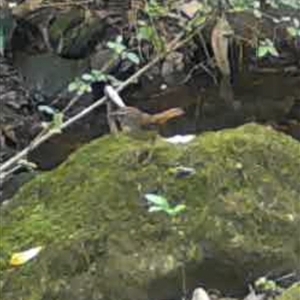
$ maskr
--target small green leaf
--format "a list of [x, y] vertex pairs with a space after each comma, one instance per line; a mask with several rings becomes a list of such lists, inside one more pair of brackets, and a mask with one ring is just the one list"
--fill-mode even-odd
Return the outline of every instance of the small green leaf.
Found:
[[84, 85], [83, 87], [83, 91], [86, 93], [90, 93], [92, 90], [91, 86], [89, 85]]
[[45, 113], [49, 115], [55, 115], [56, 111], [57, 110], [52, 107], [47, 105], [40, 105], [36, 108], [38, 108], [38, 111]]
[[123, 37], [120, 35], [119, 34], [116, 38], [116, 43], [121, 44], [122, 44], [123, 40]]
[[295, 28], [299, 28], [300, 26], [300, 22], [298, 18], [293, 18], [293, 23]]
[[112, 42], [110, 41], [108, 42], [107, 43], [107, 47], [114, 51], [115, 53], [119, 55], [126, 50], [126, 46], [121, 43], [116, 42]]
[[57, 113], [55, 114], [54, 114], [52, 122], [50, 127], [50, 131], [56, 133], [61, 133], [61, 127], [63, 123], [64, 114], [62, 113]]
[[270, 54], [274, 56], [279, 56], [279, 54], [277, 50], [274, 45], [273, 41], [269, 39], [266, 39], [262, 41], [261, 40], [259, 46], [257, 50], [257, 56], [260, 58], [266, 56], [268, 54]]
[[68, 90], [69, 92], [73, 92], [77, 90], [78, 88], [78, 83], [74, 82], [70, 83], [68, 86]]
[[262, 12], [258, 9], [254, 9], [253, 12], [255, 17], [258, 18], [262, 18]]
[[113, 49], [114, 49], [116, 44], [114, 42], [108, 41], [106, 45], [107, 45], [108, 48]]
[[169, 203], [168, 203], [167, 199], [162, 196], [161, 196], [154, 194], [146, 194], [145, 197], [149, 203], [153, 204], [157, 206], [164, 207], [169, 207]]
[[261, 58], [267, 55], [268, 53], [268, 47], [264, 46], [259, 46], [257, 50], [257, 55], [260, 59]]
[[158, 17], [162, 17], [168, 14], [168, 10], [158, 2], [154, 0], [153, 0], [149, 2], [146, 2], [145, 13], [146, 13], [153, 18]]
[[93, 76], [94, 77], [94, 81], [100, 81], [98, 82], [102, 81], [106, 82], [107, 81], [107, 77], [109, 77], [104, 73], [98, 70], [92, 70], [91, 73]]
[[281, 16], [281, 21], [284, 22], [290, 22], [291, 21], [291, 17], [289, 16], [283, 16], [282, 18]]
[[161, 211], [164, 209], [162, 207], [156, 206], [151, 206], [148, 210], [148, 212], [156, 212]]
[[289, 34], [293, 37], [300, 37], [300, 29], [298, 29], [294, 27], [288, 27], [287, 30]]
[[123, 53], [126, 49], [126, 46], [121, 44], [117, 44], [117, 45], [114, 50], [115, 50], [115, 52], [119, 55]]
[[173, 209], [173, 210], [176, 214], [180, 213], [186, 209], [186, 205], [182, 204], [178, 205], [176, 205]]
[[94, 80], [94, 76], [93, 75], [89, 73], [86, 73], [82, 75], [82, 78], [83, 80], [93, 82]]
[[140, 26], [137, 37], [138, 40], [142, 40], [151, 41], [151, 39], [153, 36], [153, 28], [149, 26], [142, 26], [141, 28]]
[[269, 47], [269, 53], [274, 56], [278, 57], [279, 55], [279, 54], [276, 48], [274, 47]]
[[167, 209], [166, 212], [169, 215], [174, 217], [175, 216], [183, 212], [186, 208], [186, 206], [182, 204], [178, 205], [175, 206], [175, 207]]
[[139, 65], [140, 61], [139, 57], [134, 53], [133, 52], [130, 52], [126, 53], [126, 55], [128, 59], [129, 60], [133, 63], [137, 65]]
[[107, 75], [103, 74], [98, 74], [100, 75], [96, 76], [96, 80], [100, 82], [102, 81], [103, 82], [107, 82], [107, 78], [108, 80]]
[[259, 9], [260, 7], [260, 1], [253, 1], [253, 6], [255, 9]]
[[85, 92], [81, 90], [77, 90], [76, 94], [78, 95], [76, 96], [82, 96]]

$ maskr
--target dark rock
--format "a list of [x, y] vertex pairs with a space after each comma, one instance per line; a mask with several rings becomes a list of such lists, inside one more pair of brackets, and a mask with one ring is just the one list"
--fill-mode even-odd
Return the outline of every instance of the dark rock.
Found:
[[[290, 138], [265, 127], [251, 124], [232, 130], [206, 134], [193, 141], [190, 145], [176, 146], [160, 141], [153, 145], [151, 161], [139, 161], [140, 154], [149, 150], [149, 145], [124, 136], [103, 138], [93, 142], [80, 150], [58, 169], [40, 176], [29, 183], [0, 211], [1, 223], [1, 296], [3, 300], [28, 298], [48, 300], [115, 299], [125, 300], [140, 299], [177, 299], [182, 295], [181, 286], [184, 273], [187, 290], [191, 292], [199, 285], [219, 289], [222, 293], [233, 294], [244, 288], [246, 280], [252, 282], [260, 276], [274, 270], [283, 271], [294, 269], [298, 260], [300, 245], [296, 237], [299, 230], [300, 200], [300, 144]], [[172, 219], [162, 212], [149, 214], [142, 200], [143, 195], [150, 191], [166, 196], [172, 206], [183, 202], [187, 207], [186, 211], [177, 217]], [[15, 252], [41, 245], [45, 247], [37, 258], [14, 270], [8, 264], [10, 255]], [[194, 176], [180, 180], [169, 170], [178, 164], [195, 168]]]

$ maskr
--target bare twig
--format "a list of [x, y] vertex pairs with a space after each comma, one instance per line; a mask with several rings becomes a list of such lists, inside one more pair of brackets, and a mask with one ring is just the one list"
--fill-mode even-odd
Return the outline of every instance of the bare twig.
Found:
[[77, 95], [73, 97], [67, 105], [62, 111], [64, 114], [74, 105], [76, 104], [81, 97], [81, 95]]
[[201, 62], [193, 67], [182, 81], [181, 84], [185, 84], [186, 83], [191, 79], [194, 72], [200, 68], [201, 68], [209, 75], [210, 75], [216, 85], [217, 85], [217, 79], [215, 75], [210, 71], [208, 67], [205, 66], [204, 62]]

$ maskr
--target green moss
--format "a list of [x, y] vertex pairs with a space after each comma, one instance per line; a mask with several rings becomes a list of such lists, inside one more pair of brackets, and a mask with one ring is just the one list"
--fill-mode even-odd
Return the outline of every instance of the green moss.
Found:
[[283, 293], [281, 296], [276, 298], [278, 300], [299, 300], [300, 298], [300, 284], [296, 284], [294, 285]]
[[[22, 299], [26, 293], [29, 299], [80, 299], [78, 292], [84, 290], [85, 299], [99, 299], [94, 294], [89, 297], [89, 293], [100, 293], [111, 299], [144, 298], [141, 294], [147, 287], [148, 282], [176, 271], [183, 259], [189, 264], [200, 267], [204, 257], [208, 256], [207, 244], [216, 257], [233, 264], [236, 273], [254, 269], [253, 276], [258, 276], [261, 271], [276, 266], [283, 268], [294, 266], [300, 253], [299, 240], [292, 236], [299, 232], [300, 198], [300, 144], [290, 138], [263, 127], [251, 124], [237, 129], [203, 135], [188, 145], [172, 145], [159, 140], [152, 149], [150, 144], [125, 137], [106, 137], [92, 142], [73, 155], [58, 169], [40, 176], [25, 186], [7, 207], [1, 209], [1, 237], [0, 267], [3, 272], [2, 279], [4, 299], [12, 299], [10, 292], [14, 291], [14, 299]], [[185, 203], [188, 210], [174, 223], [164, 214], [149, 214], [142, 194], [151, 192], [166, 196], [172, 204]], [[39, 245], [45, 247], [37, 259], [12, 273], [8, 264], [11, 253]], [[170, 171], [177, 166], [193, 167], [196, 174], [186, 178], [180, 178]], [[149, 160], [149, 150], [152, 154]]]

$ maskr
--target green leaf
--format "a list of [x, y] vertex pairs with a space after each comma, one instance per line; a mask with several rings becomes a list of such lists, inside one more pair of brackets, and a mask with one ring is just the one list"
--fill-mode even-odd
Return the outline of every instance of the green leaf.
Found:
[[123, 37], [120, 35], [118, 35], [116, 39], [116, 43], [121, 44], [122, 44], [123, 40]]
[[108, 75], [107, 75], [99, 70], [92, 70], [91, 73], [93, 75], [94, 79], [94, 81], [102, 81], [106, 82], [108, 78]]
[[76, 94], [78, 95], [76, 96], [82, 96], [85, 92], [81, 90], [77, 90]]
[[170, 216], [174, 217], [178, 214], [173, 210], [169, 210], [165, 212]]
[[257, 55], [260, 59], [261, 58], [267, 55], [269, 51], [267, 46], [259, 46], [257, 50]]
[[115, 49], [114, 49], [117, 54], [119, 55], [123, 53], [126, 49], [126, 46], [121, 44], [118, 44]]
[[186, 205], [182, 204], [178, 205], [176, 205], [173, 209], [173, 211], [177, 214], [182, 212], [186, 209]]
[[106, 45], [107, 45], [108, 48], [113, 49], [116, 47], [116, 43], [109, 41], [108, 41]]
[[101, 75], [105, 75], [104, 74], [102, 71], [93, 69], [91, 72], [91, 74], [95, 77], [97, 77]]
[[164, 207], [166, 208], [169, 207], [169, 203], [168, 203], [167, 199], [162, 196], [154, 194], [146, 194], [145, 197], [148, 202], [157, 206]]
[[255, 17], [258, 18], [262, 18], [262, 12], [258, 9], [254, 9], [253, 12]]
[[109, 48], [119, 55], [126, 50], [126, 46], [123, 44], [122, 43], [114, 42], [109, 41], [108, 43], [107, 41], [107, 47]]
[[88, 93], [92, 91], [91, 86], [87, 84], [84, 85], [83, 84], [81, 88], [84, 93]]
[[289, 34], [293, 37], [300, 37], [300, 29], [298, 29], [294, 27], [290, 26], [292, 27], [288, 27], [287, 30]]
[[57, 133], [61, 133], [61, 127], [63, 123], [64, 114], [62, 113], [58, 113], [54, 114], [50, 129], [51, 132]]
[[68, 86], [68, 90], [69, 92], [73, 92], [77, 90], [78, 88], [78, 83], [74, 81], [75, 82], [71, 82]]
[[134, 53], [133, 52], [130, 52], [126, 53], [126, 55], [127, 59], [134, 63], [134, 64], [139, 65], [140, 61], [139, 57]]
[[106, 82], [107, 82], [108, 77], [106, 76], [108, 75], [102, 74], [98, 74], [96, 77], [96, 81], [97, 81], [101, 82], [99, 81]]
[[279, 54], [276, 48], [274, 47], [269, 47], [269, 53], [274, 56], [278, 57], [279, 55]]
[[49, 115], [55, 115], [56, 111], [57, 110], [52, 107], [47, 105], [39, 105], [38, 107], [38, 111], [43, 112]]
[[84, 73], [86, 74], [83, 74], [81, 78], [86, 81], [88, 81], [93, 82], [94, 80], [95, 79], [93, 75], [89, 73]]
[[186, 208], [186, 206], [182, 204], [178, 205], [174, 206], [176, 207], [170, 208], [165, 212], [169, 215], [174, 217], [175, 216], [183, 212]]
[[273, 41], [267, 38], [266, 40], [260, 41], [260, 42], [259, 46], [257, 50], [257, 54], [259, 58], [266, 56], [268, 54], [270, 54], [274, 56], [279, 56], [279, 54], [277, 50], [274, 45]]
[[141, 27], [140, 27], [137, 35], [137, 39], [141, 41], [142, 40], [151, 41], [151, 37], [152, 38], [154, 33], [153, 32], [153, 28], [149, 26], [143, 26]]
[[159, 206], [151, 206], [148, 210], [148, 212], [158, 212], [163, 210], [163, 208]]
[[161, 5], [157, 1], [153, 0], [149, 2], [147, 2], [145, 9], [145, 13], [146, 13], [150, 16], [154, 18], [157, 17], [162, 17], [167, 15], [168, 13], [168, 9]]
[[293, 18], [293, 23], [295, 28], [299, 28], [300, 26], [300, 22], [298, 18]]

